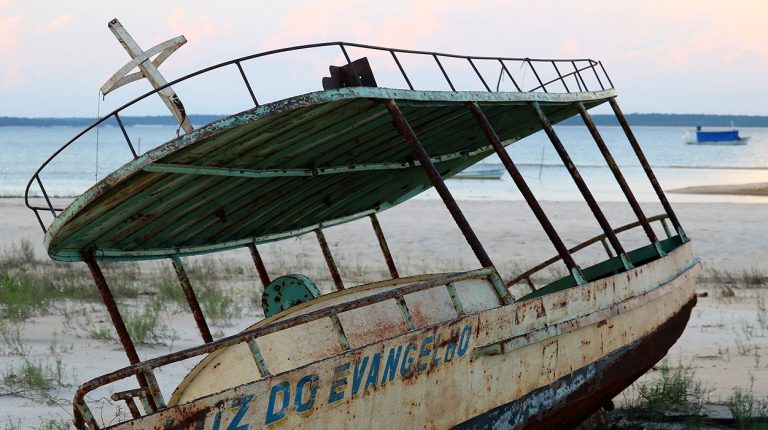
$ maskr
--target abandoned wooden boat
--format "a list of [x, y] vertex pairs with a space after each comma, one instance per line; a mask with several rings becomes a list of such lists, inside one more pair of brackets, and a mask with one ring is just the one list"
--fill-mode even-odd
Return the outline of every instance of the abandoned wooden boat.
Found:
[[[45, 231], [45, 246], [53, 260], [87, 263], [131, 364], [82, 384], [73, 402], [77, 428], [157, 429], [350, 428], [568, 428], [588, 417], [663, 357], [682, 332], [695, 302], [695, 276], [701, 265], [616, 101], [617, 94], [601, 63], [591, 60], [547, 60], [463, 56], [336, 42], [277, 50], [229, 61], [166, 83], [156, 68], [182, 41], [178, 38], [143, 52], [115, 19], [109, 25], [133, 58], [104, 88], [106, 93], [120, 83], [147, 76], [156, 89], [110, 113], [63, 146], [54, 157], [99, 123], [117, 121], [135, 158], [93, 186], [64, 209], [53, 207], [40, 177], [48, 161], [35, 173], [27, 188], [27, 203]], [[442, 180], [496, 153], [559, 254], [505, 283]], [[149, 259], [171, 259], [202, 337], [202, 345], [141, 361], [100, 268], [100, 262], [132, 262]], [[431, 187], [435, 188], [478, 259], [478, 269], [466, 272], [400, 277], [376, 215]], [[248, 247], [264, 288], [262, 304], [266, 317], [234, 336], [213, 340], [182, 262], [185, 256]], [[543, 128], [602, 229], [600, 236], [567, 249], [504, 147]], [[347, 64], [332, 68], [321, 90], [261, 105], [255, 101], [259, 85], [249, 81], [241, 63], [282, 52], [337, 47]], [[552, 124], [577, 114], [582, 117], [638, 219], [627, 226], [611, 226], [569, 157]], [[237, 71], [255, 107], [194, 129], [171, 85], [190, 79], [204, 79], [207, 72], [227, 67]], [[372, 224], [391, 278], [365, 285], [344, 285], [322, 230], [368, 217]], [[587, 110], [609, 102], [666, 212], [653, 218], [645, 216]], [[307, 276], [286, 274], [272, 279], [259, 253], [259, 244], [315, 233], [337, 290], [323, 295]], [[161, 96], [187, 132], [144, 154], [137, 154], [119, 117], [122, 110], [156, 93]], [[135, 380], [135, 388], [114, 393], [112, 399], [125, 401], [132, 417], [106, 426], [99, 422], [89, 394], [98, 388]], [[409, 55], [428, 57], [449, 88], [443, 92], [415, 89], [401, 59]], [[403, 88], [379, 88], [365, 56], [352, 62], [347, 50], [353, 50], [387, 54], [402, 77]], [[155, 371], [190, 358], [201, 359], [176, 388], [158, 386]], [[463, 61], [485, 90], [465, 91], [455, 85], [443, 64], [446, 59]], [[608, 255], [599, 263], [581, 268], [573, 253], [600, 242]], [[516, 87], [508, 91], [492, 91], [479, 67], [491, 64]], [[546, 285], [534, 285], [532, 275], [551, 264], [564, 264], [568, 275]], [[617, 234], [640, 227], [648, 238], [647, 246], [625, 250]], [[514, 79], [509, 66], [529, 68], [537, 80], [530, 89]], [[508, 287], [528, 283], [531, 293], [513, 299]], [[32, 186], [39, 190], [41, 204], [30, 202]], [[665, 237], [657, 237], [651, 222], [664, 227]], [[545, 69], [557, 74], [551, 80], [541, 79]], [[125, 76], [136, 66], [141, 72]]]

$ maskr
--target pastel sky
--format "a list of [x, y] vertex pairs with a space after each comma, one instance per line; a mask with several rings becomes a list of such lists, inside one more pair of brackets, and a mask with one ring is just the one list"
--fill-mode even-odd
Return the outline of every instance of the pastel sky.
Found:
[[[586, 57], [602, 60], [619, 92], [624, 112], [652, 112], [768, 115], [768, 1], [764, 0], [607, 1], [583, 0], [572, 2], [550, 0], [402, 1], [335, 0], [320, 2], [286, 0], [263, 2], [253, 0], [215, 1], [123, 1], [0, 0], [0, 116], [95, 116], [99, 86], [129, 59], [105, 25], [117, 16], [144, 49], [182, 33], [190, 41], [160, 67], [169, 80], [211, 64], [260, 51], [304, 43], [341, 40], [388, 46], [466, 54], [565, 58]], [[131, 84], [137, 89], [119, 89], [97, 107], [103, 112], [148, 89], [147, 82]], [[209, 104], [210, 113], [223, 113], [218, 102]]]

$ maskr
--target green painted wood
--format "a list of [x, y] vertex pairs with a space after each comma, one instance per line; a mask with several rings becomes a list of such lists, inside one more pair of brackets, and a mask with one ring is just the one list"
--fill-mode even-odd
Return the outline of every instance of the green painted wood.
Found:
[[[274, 117], [270, 116], [243, 127], [249, 132], [238, 132], [236, 140], [221, 138], [214, 142], [211, 149], [208, 140], [200, 140], [197, 145], [185, 147], [170, 156], [170, 160], [177, 160], [180, 152], [189, 161], [212, 163], [220, 160], [221, 156], [219, 151], [221, 144], [226, 144], [230, 147], [235, 148], [240, 144], [253, 140], [249, 133], [256, 131], [262, 126], [270, 125], [271, 128], [257, 135], [261, 139], [277, 138], [280, 133], [289, 132], [297, 129], [304, 123], [331, 110], [342, 108], [352, 100], [340, 103], [338, 107], [331, 104], [304, 107], [293, 113], [294, 118], [286, 117], [287, 113], [276, 113]], [[100, 217], [94, 222], [86, 219], [87, 226], [83, 230], [83, 234], [92, 229], [98, 229], [104, 226], [101, 230], [111, 229], [114, 224], [122, 221], [135, 226], [138, 222], [134, 220], [132, 215], [138, 206], [144, 209], [159, 199], [181, 199], [180, 190], [189, 189], [188, 184], [196, 181], [192, 178], [175, 175], [166, 181], [145, 189], [130, 199], [122, 198], [120, 207], [116, 208], [108, 214], [99, 213]], [[189, 151], [201, 146], [208, 149], [212, 152], [206, 153], [198, 149], [197, 154], [204, 153], [204, 158], [189, 157]], [[168, 207], [162, 207], [158, 213], [166, 213]], [[138, 221], [149, 221], [152, 217], [144, 217]], [[96, 238], [103, 232], [95, 231]], [[201, 193], [202, 189], [195, 191]]]
[[[626, 271], [623, 263], [620, 257], [615, 256], [596, 264], [582, 269], [586, 280], [591, 282]], [[576, 286], [576, 284], [572, 276], [566, 276], [555, 281], [524, 296], [520, 300], [527, 300], [570, 288]], [[659, 258], [654, 244], [650, 244], [633, 250], [628, 253], [628, 257], [639, 266]], [[679, 236], [673, 237], [660, 241], [660, 246], [666, 253], [670, 253], [683, 244]]]
[[[513, 141], [537, 130], [532, 116], [524, 114], [527, 101], [539, 101], [554, 122], [576, 113], [571, 104], [581, 100], [588, 108], [616, 95], [612, 90], [594, 93], [562, 94], [403, 91], [382, 88], [355, 87], [307, 94], [256, 108], [208, 125], [148, 152], [114, 172], [72, 203], [51, 225], [45, 243], [54, 258], [77, 261], [80, 249], [94, 246], [99, 260], [159, 258], [178, 247], [184, 255], [242, 246], [256, 236], [257, 241], [269, 241], [305, 232], [312, 225], [330, 225], [394, 206], [429, 187], [428, 181], [420, 167], [391, 170], [350, 171], [349, 165], [413, 162], [410, 150], [393, 127], [382, 102], [393, 97], [399, 104], [432, 157], [460, 151], [475, 151], [488, 144], [474, 124], [465, 104], [474, 100], [482, 105], [502, 139]], [[439, 172], [448, 177], [483, 158], [486, 154], [436, 161]], [[269, 177], [268, 169], [298, 169], [313, 176]], [[192, 173], [212, 173], [223, 167], [231, 176], [189, 174], [186, 169], [199, 169]], [[311, 169], [331, 168], [316, 177]], [[182, 165], [176, 171], [169, 164]]]
[[[209, 195], [212, 193], [218, 195], [227, 194], [232, 187], [230, 186], [222, 186], [223, 182], [217, 182], [204, 191]], [[187, 212], [188, 208], [183, 205], [167, 211], [163, 214], [165, 219], [172, 219], [184, 216]], [[300, 133], [293, 133], [284, 135], [285, 140], [293, 141], [305, 134], [310, 134], [319, 130], [315, 129], [305, 129]], [[218, 208], [211, 208], [209, 215], [225, 208], [229, 205], [228, 203], [234, 204], [239, 203], [230, 198], [230, 202], [226, 202], [226, 199], [216, 201], [221, 206]], [[345, 112], [349, 114], [356, 113], [357, 108], [353, 106], [348, 106]], [[210, 220], [206, 220], [205, 217], [200, 217], [200, 222], [210, 222]], [[173, 228], [173, 223], [163, 226], [163, 228]], [[338, 109], [332, 112], [334, 116], [338, 114]], [[181, 227], [189, 228], [188, 223]], [[245, 153], [240, 155], [244, 157]], [[263, 183], [259, 183], [258, 186]], [[242, 186], [248, 186], [246, 184]]]

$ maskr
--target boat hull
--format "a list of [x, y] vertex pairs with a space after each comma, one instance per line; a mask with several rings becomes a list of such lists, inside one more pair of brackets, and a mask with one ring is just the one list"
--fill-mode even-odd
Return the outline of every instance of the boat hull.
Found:
[[[494, 424], [506, 428], [555, 428], [573, 425], [631, 383], [664, 355], [682, 331], [695, 301], [695, 276], [700, 267], [687, 242], [659, 259], [627, 271], [583, 285], [475, 313], [396, 336], [258, 380], [190, 400], [148, 416], [115, 426], [122, 429], [173, 428], [177, 429], [332, 428], [448, 428], [455, 427], [480, 428]], [[311, 354], [315, 340], [310, 332], [296, 347]], [[241, 379], [253, 376], [238, 373]]]
[[692, 310], [696, 303], [695, 295], [674, 315], [650, 334], [568, 375], [545, 387], [535, 390], [522, 398], [492, 410], [456, 426], [455, 429], [517, 428], [523, 429], [552, 428], [562, 429], [573, 428], [617, 395], [664, 357], [668, 351], [684, 331]]
[[736, 140], [718, 141], [708, 141], [700, 142], [694, 139], [690, 140], [686, 140], [686, 143], [692, 145], [735, 145], [733, 146], [740, 145], [746, 145], [749, 141], [751, 137], [744, 137]]

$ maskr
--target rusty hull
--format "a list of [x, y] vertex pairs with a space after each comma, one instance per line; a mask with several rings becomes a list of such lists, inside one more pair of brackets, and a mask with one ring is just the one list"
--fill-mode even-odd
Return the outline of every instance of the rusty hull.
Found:
[[[555, 428], [571, 426], [621, 390], [665, 354], [682, 331], [694, 302], [695, 275], [701, 266], [692, 255], [690, 244], [684, 244], [664, 258], [601, 280], [524, 301], [454, 316], [437, 323], [416, 323], [416, 329], [363, 346], [353, 344], [351, 349], [293, 367], [287, 362], [272, 376], [253, 375], [241, 385], [178, 403], [178, 396], [170, 401], [171, 408], [113, 427], [121, 429], [330, 428], [393, 427], [414, 428], [485, 427], [493, 423], [516, 428]], [[322, 329], [307, 327], [302, 342], [289, 342], [297, 351], [312, 356], [318, 346], [329, 341], [315, 334]], [[424, 301], [421, 306], [411, 299], [408, 305], [415, 322], [428, 306], [440, 306], [440, 301]], [[339, 313], [345, 332], [354, 338], [355, 318], [348, 313]], [[189, 376], [194, 380], [208, 371], [203, 370]], [[276, 366], [275, 358], [266, 358], [267, 366]], [[270, 347], [267, 343], [261, 345], [264, 352]], [[338, 293], [353, 294], [354, 289]]]

